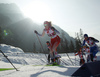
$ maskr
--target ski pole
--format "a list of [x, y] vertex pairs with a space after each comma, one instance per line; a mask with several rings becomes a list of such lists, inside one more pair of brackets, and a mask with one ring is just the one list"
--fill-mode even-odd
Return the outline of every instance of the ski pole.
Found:
[[42, 45], [40, 40], [37, 34], [36, 35], [38, 39], [42, 49], [44, 53], [47, 60], [48, 60], [45, 52]]
[[18, 70], [17, 69], [7, 57], [1, 50], [0, 51], [4, 56], [10, 63], [16, 70], [17, 72]]
[[65, 65], [69, 65], [68, 64], [64, 62], [64, 61], [60, 59]]
[[[74, 65], [70, 58], [68, 54], [66, 53], [73, 66], [74, 66]], [[62, 44], [61, 44], [63, 48], [64, 48]]]
[[66, 54], [68, 57], [73, 66], [74, 66], [74, 65], [71, 59], [67, 53]]
[[[75, 67], [76, 65], [76, 55], [75, 57]], [[75, 53], [74, 54], [75, 56]]]

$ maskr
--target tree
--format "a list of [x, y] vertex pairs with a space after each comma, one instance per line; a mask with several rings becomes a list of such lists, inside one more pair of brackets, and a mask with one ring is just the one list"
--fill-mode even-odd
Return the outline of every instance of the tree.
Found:
[[2, 39], [3, 35], [2, 28], [0, 26], [0, 43], [2, 43], [3, 37]]
[[78, 39], [75, 38], [75, 47], [76, 51], [80, 51], [79, 50], [81, 46]]
[[68, 41], [69, 40], [65, 39], [65, 48], [67, 49], [64, 49], [68, 52], [69, 52], [69, 48]]
[[62, 35], [61, 38], [61, 51], [65, 52], [65, 53], [69, 51], [69, 46], [68, 45], [69, 43], [65, 36], [64, 32], [62, 30], [61, 35]]
[[80, 41], [82, 44], [84, 37], [83, 36], [83, 32], [81, 28], [79, 34]]
[[70, 46], [69, 47], [71, 52], [74, 52], [75, 47], [74, 49], [74, 44], [71, 39], [70, 44]]
[[75, 33], [75, 37], [76, 35], [75, 40], [75, 45], [76, 47], [75, 46], [76, 51], [80, 51], [79, 50], [81, 47], [84, 37], [83, 36], [83, 32], [81, 28], [79, 32], [80, 33]]

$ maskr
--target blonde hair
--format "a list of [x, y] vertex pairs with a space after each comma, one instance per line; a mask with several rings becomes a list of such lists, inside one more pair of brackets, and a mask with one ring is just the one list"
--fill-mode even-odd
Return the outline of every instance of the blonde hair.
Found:
[[44, 21], [44, 23], [48, 23], [48, 26], [51, 27], [52, 27], [52, 25], [51, 21]]
[[52, 27], [52, 24], [50, 20], [48, 23], [49, 28], [50, 27]]

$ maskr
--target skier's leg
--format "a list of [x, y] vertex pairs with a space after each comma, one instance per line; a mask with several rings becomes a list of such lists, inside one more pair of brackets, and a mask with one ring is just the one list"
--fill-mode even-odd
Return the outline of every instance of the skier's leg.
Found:
[[56, 38], [52, 39], [51, 40], [51, 48], [53, 51], [57, 51], [57, 48], [60, 42], [60, 38], [57, 36]]
[[94, 46], [93, 57], [95, 57], [98, 52], [99, 51], [97, 46]]
[[93, 54], [90, 54], [91, 60], [93, 63]]
[[83, 57], [83, 65], [85, 63], [85, 59]]
[[90, 56], [92, 63], [93, 61], [93, 55], [94, 47], [90, 47]]
[[57, 42], [53, 45], [52, 49], [53, 49], [54, 56], [53, 54], [54, 58], [54, 60], [57, 64], [57, 51], [56, 50], [57, 46]]
[[54, 51], [55, 55], [53, 56], [57, 56], [57, 48], [60, 43], [60, 39], [56, 39], [58, 40], [53, 44], [52, 49]]
[[52, 62], [54, 62], [54, 59], [53, 61], [54, 57], [53, 51], [51, 45], [49, 49], [50, 51], [50, 57]]
[[93, 59], [96, 55], [98, 51], [98, 47], [96, 46], [92, 46], [94, 47], [90, 47], [91, 59], [92, 62], [93, 60]]
[[90, 55], [87, 55], [87, 63], [88, 63], [90, 59]]
[[82, 64], [82, 59], [80, 59], [80, 67]]
[[50, 54], [48, 54], [48, 63], [50, 63]]
[[55, 63], [54, 62], [54, 57], [52, 52], [50, 52], [51, 64]]
[[57, 36], [56, 38], [52, 39], [51, 40], [51, 52], [54, 53], [54, 54], [53, 57], [54, 55], [54, 59], [55, 61], [55, 53], [57, 52], [57, 48], [60, 42], [60, 38]]

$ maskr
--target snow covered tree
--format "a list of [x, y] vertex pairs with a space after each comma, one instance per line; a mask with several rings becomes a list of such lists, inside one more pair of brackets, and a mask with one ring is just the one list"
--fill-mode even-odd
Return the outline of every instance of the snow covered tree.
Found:
[[78, 39], [75, 38], [75, 47], [76, 51], [80, 51], [79, 50], [81, 46]]
[[77, 52], [81, 47], [84, 37], [83, 36], [83, 32], [81, 28], [79, 32], [80, 33], [75, 33], [75, 37], [76, 35], [75, 40], [75, 42], [76, 46], [75, 44], [76, 48], [75, 48]]
[[82, 43], [84, 38], [83, 36], [83, 32], [81, 28], [80, 30], [79, 35], [80, 42]]

